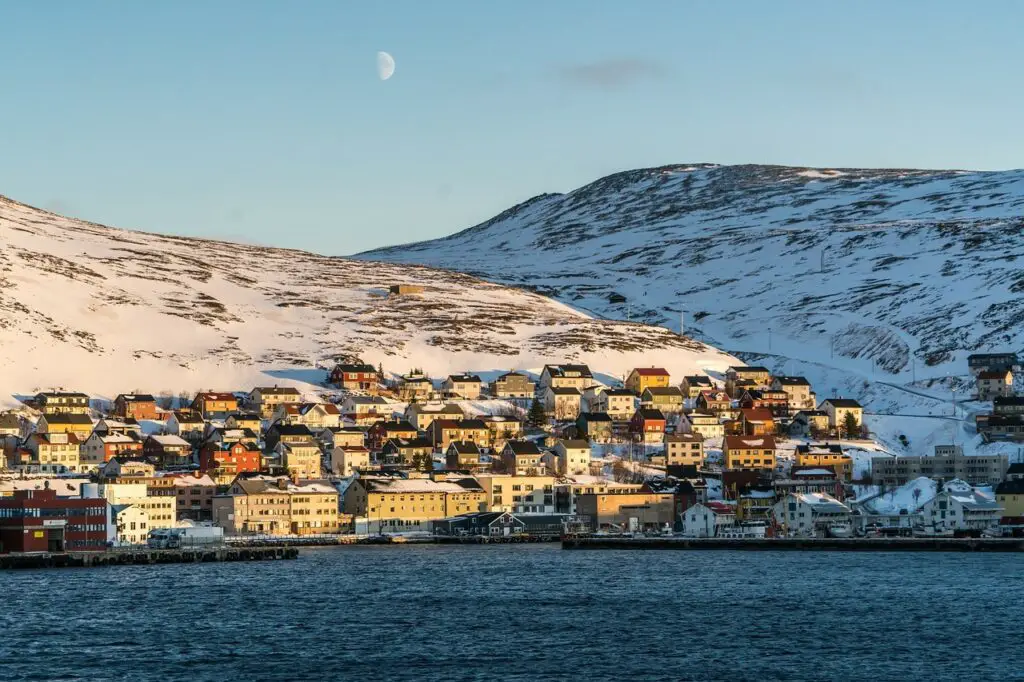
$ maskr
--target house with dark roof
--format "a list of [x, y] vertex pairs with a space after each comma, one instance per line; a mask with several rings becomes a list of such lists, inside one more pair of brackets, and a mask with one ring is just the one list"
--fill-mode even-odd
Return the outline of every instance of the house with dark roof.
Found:
[[363, 363], [339, 363], [332, 370], [329, 376], [329, 382], [341, 389], [368, 393], [372, 395], [377, 393], [380, 377], [376, 368], [369, 364]]
[[[829, 424], [830, 428], [838, 431], [845, 430], [847, 415], [852, 415], [858, 426], [863, 425], [863, 408], [858, 401], [852, 399], [836, 398], [828, 398], [821, 403], [819, 409], [827, 413], [829, 418]], [[850, 438], [856, 438], [860, 434], [844, 434]]]
[[701, 392], [706, 390], [711, 391], [715, 388], [711, 378], [706, 375], [689, 375], [684, 376], [680, 387], [686, 398], [691, 399], [696, 399]]
[[635, 440], [649, 444], [658, 444], [662, 442], [666, 431], [666, 417], [660, 410], [647, 408], [638, 408], [630, 421], [630, 432]]
[[551, 387], [558, 388], [575, 388], [582, 392], [591, 386], [598, 383], [594, 380], [591, 370], [587, 365], [575, 364], [564, 364], [562, 365], [545, 365], [540, 375], [539, 388], [544, 389]]
[[515, 475], [526, 476], [538, 475], [542, 473], [543, 466], [541, 459], [543, 454], [535, 442], [527, 440], [511, 440], [506, 442], [500, 456], [504, 472]]
[[577, 418], [576, 423], [577, 433], [580, 437], [584, 437], [592, 442], [599, 443], [610, 443], [614, 436], [614, 424], [612, 419], [607, 413], [601, 412], [582, 412]]
[[1013, 374], [1010, 369], [1002, 369], [981, 371], [976, 376], [976, 395], [978, 400], [983, 401], [991, 400], [997, 397], [1005, 397], [1014, 395]]
[[510, 372], [500, 376], [491, 383], [490, 390], [491, 394], [495, 397], [502, 398], [531, 398], [535, 395], [536, 385], [527, 375], [517, 372]]
[[131, 418], [138, 420], [154, 420], [160, 418], [160, 411], [153, 396], [149, 394], [119, 394], [114, 401], [111, 414], [122, 419]]
[[640, 405], [645, 408], [656, 409], [668, 414], [679, 414], [683, 409], [683, 403], [684, 397], [682, 392], [677, 386], [666, 386], [664, 387], [647, 387], [641, 394]]
[[455, 375], [449, 375], [442, 384], [442, 390], [446, 395], [465, 399], [474, 400], [479, 398], [481, 394], [482, 382], [479, 376], [470, 374], [459, 374]]
[[445, 452], [445, 460], [446, 468], [456, 470], [473, 470], [479, 468], [481, 464], [481, 453], [477, 444], [470, 441], [452, 441]]

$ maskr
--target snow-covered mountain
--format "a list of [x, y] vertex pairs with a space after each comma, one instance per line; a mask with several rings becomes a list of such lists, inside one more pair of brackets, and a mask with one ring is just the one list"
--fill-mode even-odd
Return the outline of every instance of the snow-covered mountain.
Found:
[[726, 350], [776, 354], [838, 366], [882, 380], [908, 384], [916, 380], [966, 374], [965, 354], [992, 349], [1021, 350], [1024, 345], [1024, 272], [1016, 261], [1024, 252], [1024, 171], [991, 172], [790, 168], [774, 166], [720, 166], [701, 164], [638, 170], [612, 175], [569, 193], [541, 195], [512, 208], [486, 222], [443, 239], [371, 251], [359, 257], [452, 268], [500, 282], [528, 287], [605, 318], [639, 320], [678, 329], [684, 310], [686, 332]]
[[[480, 372], [541, 367], [545, 362], [582, 361], [613, 377], [640, 364], [662, 363], [676, 373], [722, 369], [736, 360], [712, 348], [657, 327], [598, 320], [535, 293], [485, 282], [467, 275], [434, 269], [329, 257], [298, 251], [126, 231], [62, 217], [0, 197], [0, 401], [54, 386], [86, 391], [100, 396], [135, 390], [247, 389], [257, 383], [319, 383], [333, 357], [351, 354], [398, 374], [418, 366], [438, 377], [458, 370]], [[401, 283], [421, 285], [423, 294], [389, 295], [388, 286]]]

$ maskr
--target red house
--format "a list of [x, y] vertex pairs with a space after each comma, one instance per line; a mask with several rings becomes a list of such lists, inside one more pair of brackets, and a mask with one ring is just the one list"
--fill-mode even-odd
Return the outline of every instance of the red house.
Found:
[[112, 414], [123, 419], [154, 420], [159, 418], [159, 411], [153, 396], [148, 394], [121, 394], [116, 397], [113, 405]]
[[696, 405], [697, 409], [710, 412], [717, 413], [730, 410], [732, 403], [727, 393], [723, 391], [702, 391], [696, 400]]
[[789, 395], [785, 391], [761, 390], [746, 390], [741, 395], [739, 402], [740, 408], [764, 408], [770, 410], [773, 416], [778, 417], [787, 417], [789, 414]]
[[104, 551], [107, 543], [108, 501], [98, 498], [79, 498], [59, 497], [48, 486], [43, 489], [15, 491], [12, 497], [0, 497], [0, 553], [29, 552]]
[[386, 421], [382, 420], [375, 423], [367, 430], [368, 445], [372, 451], [379, 451], [388, 440], [393, 439], [410, 439], [418, 437], [418, 432], [408, 421], [402, 420]]
[[746, 408], [740, 410], [740, 430], [743, 435], [757, 436], [774, 435], [776, 431], [776, 424], [772, 413], [769, 409], [762, 407], [756, 408]]
[[636, 411], [630, 421], [630, 432], [640, 440], [647, 443], [662, 443], [666, 427], [666, 419], [661, 410], [642, 408]]
[[342, 389], [367, 392], [371, 394], [376, 394], [378, 385], [379, 377], [377, 370], [370, 364], [337, 364], [330, 374], [329, 382]]
[[232, 443], [207, 443], [200, 452], [200, 471], [205, 472], [218, 469], [226, 478], [236, 476], [241, 473], [258, 472], [262, 469], [262, 459], [260, 450], [247, 443], [241, 441]]

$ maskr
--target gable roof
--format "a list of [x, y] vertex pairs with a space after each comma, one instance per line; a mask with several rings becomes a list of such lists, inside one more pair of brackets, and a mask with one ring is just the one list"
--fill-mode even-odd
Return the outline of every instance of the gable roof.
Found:
[[762, 366], [730, 366], [727, 370], [737, 374], [751, 374], [755, 373], [760, 374], [770, 373], [770, 370]]
[[476, 443], [469, 441], [452, 441], [449, 445], [449, 450], [454, 450], [457, 454], [474, 455], [480, 455], [480, 450]]
[[44, 413], [41, 418], [45, 419], [46, 423], [50, 425], [69, 425], [92, 426], [92, 420], [88, 415], [73, 413]]
[[803, 376], [775, 376], [773, 380], [781, 385], [788, 386], [810, 386], [810, 382]]
[[677, 433], [673, 434], [666, 434], [664, 437], [664, 442], [669, 443], [704, 442], [704, 437], [696, 433]]
[[664, 368], [652, 367], [647, 368], [635, 368], [631, 371], [639, 376], [669, 376], [669, 373]]
[[449, 375], [447, 379], [453, 383], [481, 383], [480, 377], [476, 375], [464, 374], [460, 374], [456, 375]]
[[304, 424], [288, 424], [277, 422], [270, 428], [280, 436], [308, 436], [312, 437], [313, 435], [309, 428]]
[[580, 412], [579, 418], [589, 422], [611, 422], [613, 421], [610, 416], [605, 412]]
[[347, 373], [375, 373], [377, 372], [376, 368], [369, 364], [364, 363], [360, 364], [338, 364], [335, 369]]
[[255, 391], [259, 391], [263, 395], [293, 395], [297, 396], [301, 393], [296, 389], [292, 387], [282, 387], [275, 386], [271, 387], [257, 387], [252, 390]]
[[742, 408], [740, 412], [744, 420], [749, 421], [765, 422], [774, 421], [774, 417], [769, 408]]
[[830, 404], [834, 407], [852, 409], [862, 409], [861, 403], [853, 399], [839, 398], [829, 398], [822, 402]]
[[548, 387], [547, 390], [551, 391], [553, 395], [561, 395], [570, 396], [568, 395], [580, 396], [581, 394], [577, 388], [573, 387]]
[[203, 419], [197, 412], [189, 411], [174, 411], [172, 414], [173, 418], [180, 424], [200, 424], [205, 423]]
[[725, 438], [725, 444], [727, 448], [731, 450], [756, 449], [769, 449], [773, 450], [777, 447], [774, 437], [770, 435], [762, 436], [727, 435]]
[[544, 370], [548, 372], [549, 376], [556, 377], [564, 377], [570, 374], [578, 375], [582, 378], [592, 378], [592, 373], [588, 366], [583, 364], [564, 364], [560, 365], [545, 365]]
[[657, 396], [664, 397], [677, 397], [681, 399], [683, 398], [682, 392], [678, 387], [672, 386], [666, 387], [646, 387], [643, 394], [649, 394], [653, 397]]
[[1003, 380], [1008, 375], [1012, 374], [1009, 369], [1003, 369], [999, 370], [989, 370], [983, 371], [978, 374], [978, 379], [991, 380]]
[[641, 408], [636, 411], [635, 415], [639, 415], [642, 420], [649, 421], [664, 421], [667, 419], [660, 410], [649, 408]]
[[506, 448], [516, 455], [540, 455], [541, 453], [540, 449], [534, 441], [524, 440], [510, 440], [506, 442]]
[[115, 401], [120, 400], [127, 402], [155, 402], [154, 397], [150, 394], [119, 394], [115, 399]]
[[237, 401], [236, 397], [233, 393], [225, 392], [199, 392], [194, 398], [193, 403], [204, 401]]
[[584, 439], [563, 439], [558, 441], [565, 449], [590, 449], [590, 444], [588, 440]]
[[433, 445], [432, 441], [425, 437], [421, 437], [417, 436], [412, 438], [389, 438], [382, 447], [397, 450], [408, 448], [418, 449], [425, 448], [432, 449]]
[[695, 385], [704, 385], [711, 386], [712, 382], [710, 377], [706, 375], [687, 375], [683, 378], [688, 384]]

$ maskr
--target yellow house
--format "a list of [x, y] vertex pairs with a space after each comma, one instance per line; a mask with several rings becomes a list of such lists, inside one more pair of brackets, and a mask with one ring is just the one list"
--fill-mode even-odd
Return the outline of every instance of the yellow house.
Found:
[[773, 436], [754, 436], [728, 435], [724, 437], [723, 450], [724, 468], [735, 470], [761, 470], [770, 471], [774, 469], [776, 464], [775, 450], [776, 444]]
[[36, 423], [36, 433], [72, 433], [81, 441], [85, 441], [93, 431], [93, 421], [87, 414], [73, 413], [44, 413]]
[[345, 492], [343, 508], [345, 512], [359, 518], [365, 518], [370, 532], [428, 530], [430, 521], [473, 512], [486, 511], [486, 494], [475, 479], [467, 477], [446, 480], [361, 477], [355, 480]]
[[248, 403], [259, 412], [260, 417], [269, 418], [281, 404], [297, 404], [301, 402], [301, 393], [293, 387], [275, 387], [256, 387], [248, 394]]
[[32, 454], [31, 467], [38, 467], [38, 471], [50, 473], [77, 472], [81, 470], [80, 453], [80, 442], [74, 433], [55, 432], [57, 433], [35, 433], [28, 440], [26, 444], [27, 448]]
[[1024, 517], [1024, 480], [1020, 479], [1012, 479], [1001, 482], [995, 489], [995, 497], [997, 502], [1004, 510], [1002, 515], [1005, 517]]
[[309, 483], [297, 485], [283, 477], [256, 476], [249, 478], [239, 478], [230, 487], [227, 494], [216, 496], [213, 501], [213, 521], [229, 534], [310, 535], [339, 532], [338, 492], [333, 486], [322, 483]]
[[307, 437], [293, 442], [280, 442], [277, 449], [282, 458], [282, 465], [287, 468], [289, 475], [298, 479], [319, 479], [322, 474], [322, 456], [320, 448], [312, 438]]
[[637, 368], [633, 369], [627, 378], [624, 386], [633, 393], [639, 396], [648, 388], [662, 388], [670, 386], [670, 375], [664, 368], [649, 367], [651, 368]]
[[[543, 475], [531, 476], [520, 476], [509, 474], [488, 474], [478, 476], [477, 479], [485, 494], [484, 502], [486, 507], [485, 511], [523, 512], [527, 506], [532, 507], [531, 511], [538, 511], [551, 514], [554, 510], [554, 493], [555, 477]], [[536, 506], [551, 507], [550, 509], [535, 510]]]
[[837, 444], [803, 444], [796, 447], [796, 466], [818, 466], [831, 467], [841, 479], [848, 482], [852, 479], [853, 463], [852, 458], [843, 452], [841, 446]]
[[677, 433], [673, 434], [664, 434], [666, 465], [694, 465], [699, 467], [703, 464], [704, 454], [703, 449], [704, 437], [698, 433]]

